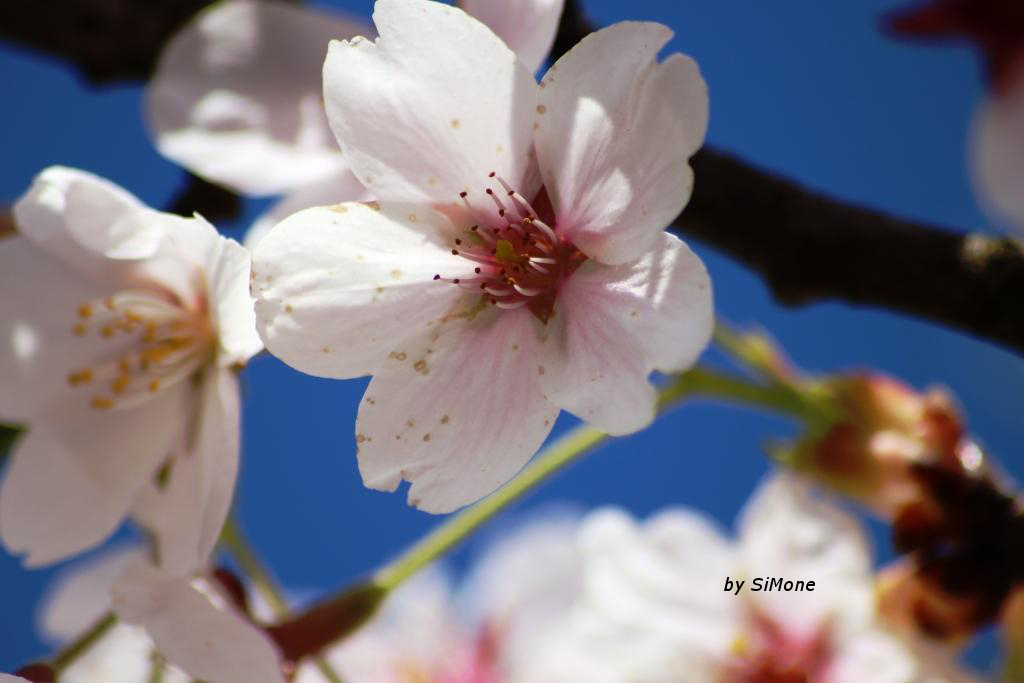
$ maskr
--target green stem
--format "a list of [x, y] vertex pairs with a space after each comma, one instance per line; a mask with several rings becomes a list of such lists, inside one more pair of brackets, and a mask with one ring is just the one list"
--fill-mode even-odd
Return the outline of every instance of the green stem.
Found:
[[61, 673], [102, 638], [116, 623], [116, 617], [112, 612], [108, 612], [99, 619], [87, 630], [55, 655], [52, 660], [52, 667], [57, 674]]
[[609, 438], [606, 434], [588, 426], [582, 425], [574, 429], [547, 448], [530, 466], [491, 496], [455, 516], [417, 543], [396, 560], [378, 571], [372, 582], [389, 591], [454, 547], [505, 508], [570, 463]]
[[[267, 603], [277, 618], [285, 618], [290, 610], [287, 600], [261, 559], [256, 554], [244, 533], [240, 524], [235, 517], [230, 517], [225, 524], [220, 541], [223, 546], [230, 552], [251, 582], [256, 590]], [[313, 661], [324, 677], [331, 683], [343, 683], [341, 677], [323, 657], [315, 657]]]

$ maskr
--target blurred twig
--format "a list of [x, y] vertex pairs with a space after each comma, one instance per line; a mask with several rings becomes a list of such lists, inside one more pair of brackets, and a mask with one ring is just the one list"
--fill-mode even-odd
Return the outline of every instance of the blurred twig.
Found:
[[173, 213], [190, 217], [194, 213], [199, 213], [208, 221], [231, 220], [236, 218], [240, 215], [242, 207], [240, 197], [231, 191], [209, 182], [190, 173], [186, 173], [184, 184], [172, 199], [167, 210]]
[[[794, 306], [827, 299], [880, 307], [935, 321], [1024, 353], [1024, 308], [1018, 304], [1024, 292], [1024, 248], [1012, 240], [963, 234], [902, 219], [818, 194], [724, 153], [707, 148], [692, 159], [697, 178], [694, 195], [685, 212], [675, 222], [674, 230], [726, 252], [761, 274], [780, 303]], [[95, 82], [148, 77], [165, 38], [208, 0], [43, 0], [33, 3], [0, 3], [0, 36], [67, 59]], [[173, 209], [186, 214], [196, 211], [211, 219], [232, 216], [238, 201], [228, 193], [195, 179], [175, 200]], [[552, 55], [555, 59], [593, 29], [577, 0], [567, 0]]]

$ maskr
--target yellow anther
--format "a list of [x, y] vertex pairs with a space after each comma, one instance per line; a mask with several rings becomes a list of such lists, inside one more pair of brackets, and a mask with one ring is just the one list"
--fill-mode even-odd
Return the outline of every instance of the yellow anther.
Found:
[[94, 396], [91, 401], [91, 405], [94, 409], [103, 410], [111, 409], [115, 403], [111, 398], [100, 396]]
[[735, 656], [744, 656], [750, 649], [750, 642], [747, 636], [741, 633], [736, 636], [731, 644], [730, 649], [731, 653]]
[[127, 356], [120, 359], [118, 363], [118, 367], [121, 372], [126, 374], [130, 373], [134, 369], [134, 365], [130, 357]]
[[105, 301], [105, 305], [107, 309], [112, 311], [116, 309], [116, 303], [113, 297], [107, 297]]
[[112, 326], [104, 326], [101, 330], [101, 334], [104, 338], [108, 339], [113, 336], [115, 331]]
[[171, 352], [171, 349], [164, 346], [159, 346], [143, 351], [143, 361], [147, 364], [143, 367], [148, 367], [148, 363], [158, 363], [165, 359]]
[[148, 390], [153, 393], [157, 392], [160, 386], [160, 379], [154, 379], [149, 382], [148, 386]]
[[87, 331], [87, 326], [81, 323], [76, 323], [72, 328], [72, 332], [77, 336], [84, 336]]
[[84, 319], [88, 319], [92, 314], [92, 307], [88, 304], [84, 304], [79, 307], [78, 312], [79, 316]]
[[114, 379], [111, 384], [111, 390], [116, 394], [121, 394], [130, 384], [132, 379], [130, 376], [122, 375]]
[[144, 334], [142, 338], [144, 342], [148, 343], [152, 343], [156, 341], [157, 332], [158, 328], [154, 323], [147, 323], [146, 325]]
[[67, 378], [69, 385], [76, 386], [90, 382], [93, 378], [93, 372], [87, 369], [81, 371], [70, 373]]

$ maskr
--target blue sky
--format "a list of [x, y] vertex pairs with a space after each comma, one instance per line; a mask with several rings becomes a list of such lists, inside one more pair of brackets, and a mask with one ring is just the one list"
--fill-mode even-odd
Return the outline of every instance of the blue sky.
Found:
[[[710, 86], [712, 109], [709, 143], [842, 198], [917, 219], [968, 229], [992, 230], [972, 196], [964, 160], [966, 132], [983, 89], [978, 60], [967, 47], [925, 47], [895, 42], [879, 32], [879, 16], [902, 3], [891, 0], [754, 2], [735, 0], [638, 1], [582, 0], [599, 25], [629, 18], [662, 21], [677, 32], [669, 49], [687, 52], [697, 59]], [[281, 579], [292, 588], [320, 590], [341, 586], [392, 556], [439, 521], [405, 506], [404, 495], [372, 492], [361, 487], [355, 461], [352, 423], [365, 381], [328, 381], [301, 375], [273, 359], [263, 357], [245, 372], [245, 452], [238, 502], [243, 521]], [[890, 372], [919, 387], [939, 382], [956, 393], [978, 438], [1019, 478], [1024, 472], [1016, 449], [1024, 391], [1024, 365], [1018, 357], [958, 333], [884, 312], [825, 302], [797, 310], [777, 307], [758, 278], [720, 254], [695, 243], [712, 274], [718, 314], [736, 324], [756, 323], [772, 332], [801, 366], [816, 371], [871, 367]], [[560, 500], [586, 507], [617, 504], [641, 516], [668, 505], [694, 506], [729, 524], [767, 467], [761, 444], [792, 432], [785, 421], [730, 407], [689, 404], [640, 434], [614, 442], [568, 470], [517, 506], [519, 512]], [[14, 201], [38, 171], [50, 164], [77, 166], [111, 178], [155, 206], [164, 206], [180, 184], [182, 172], [157, 154], [144, 132], [138, 86], [89, 88], [60, 62], [0, 45], [0, 76], [9, 94], [0, 125], [0, 203]], [[54, 571], [23, 571], [15, 559], [0, 552], [0, 671], [46, 652], [32, 629], [34, 607]], [[237, 236], [264, 204], [251, 202], [242, 221], [221, 228]], [[372, 2], [351, 0], [327, 4], [368, 15]], [[981, 647], [973, 659], [983, 666], [994, 660], [992, 647]]]

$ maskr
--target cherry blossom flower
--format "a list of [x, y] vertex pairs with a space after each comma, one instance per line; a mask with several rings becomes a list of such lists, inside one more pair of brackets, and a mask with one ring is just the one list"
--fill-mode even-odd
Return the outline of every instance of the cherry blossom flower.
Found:
[[39, 566], [62, 559], [101, 543], [131, 513], [146, 521], [157, 531], [161, 561], [168, 571], [187, 571], [202, 564], [217, 539], [232, 496], [239, 450], [239, 398], [235, 368], [260, 350], [248, 289], [249, 253], [200, 218], [187, 219], [150, 210], [122, 189], [82, 171], [56, 167], [45, 170], [13, 208], [20, 235], [0, 241], [0, 280], [6, 293], [0, 323], [1, 416], [30, 426], [16, 446], [0, 490], [0, 536], [9, 551], [26, 554], [26, 565]]
[[[163, 52], [146, 94], [146, 118], [160, 152], [202, 177], [248, 195], [287, 195], [254, 224], [246, 241], [253, 244], [276, 223], [301, 209], [349, 200], [367, 200], [372, 198], [353, 175], [334, 141], [323, 110], [321, 71], [329, 40], [369, 34], [370, 28], [322, 10], [274, 0], [225, 0], [201, 12], [173, 37]], [[464, 0], [463, 7], [489, 25], [534, 72], [542, 64], [553, 41], [564, 0]]]
[[655, 61], [672, 32], [657, 23], [622, 23], [590, 35], [553, 65], [539, 86], [513, 53], [482, 24], [456, 8], [423, 0], [379, 0], [374, 15], [380, 39], [333, 42], [324, 69], [328, 118], [354, 173], [381, 202], [308, 209], [280, 223], [255, 248], [253, 285], [261, 334], [271, 352], [302, 372], [338, 379], [373, 374], [356, 419], [360, 469], [365, 485], [386, 491], [409, 479], [409, 502], [431, 512], [446, 512], [485, 496], [517, 472], [545, 440], [562, 408], [615, 435], [647, 426], [655, 415], [656, 391], [647, 379], [651, 371], [675, 372], [689, 367], [709, 341], [712, 317], [710, 283], [702, 263], [681, 241], [662, 230], [686, 204], [693, 179], [688, 159], [703, 142], [708, 114], [707, 90], [694, 62], [681, 54]]
[[[640, 526], [623, 513], [611, 509], [590, 514], [579, 533], [583, 572], [582, 596], [561, 629], [518, 680], [545, 683], [583, 680], [607, 683], [685, 682], [690, 683], [796, 681], [823, 683], [971, 681], [944, 657], [919, 658], [912, 649], [875, 623], [870, 561], [861, 531], [853, 519], [813, 495], [805, 485], [786, 475], [769, 480], [754, 496], [741, 518], [739, 539], [733, 543], [703, 517], [683, 510], [666, 510]], [[794, 581], [815, 581], [814, 592], [752, 592], [754, 578], [779, 577]], [[733, 580], [733, 591], [722, 590], [726, 576]], [[746, 584], [736, 594], [735, 582], [741, 580]]]

